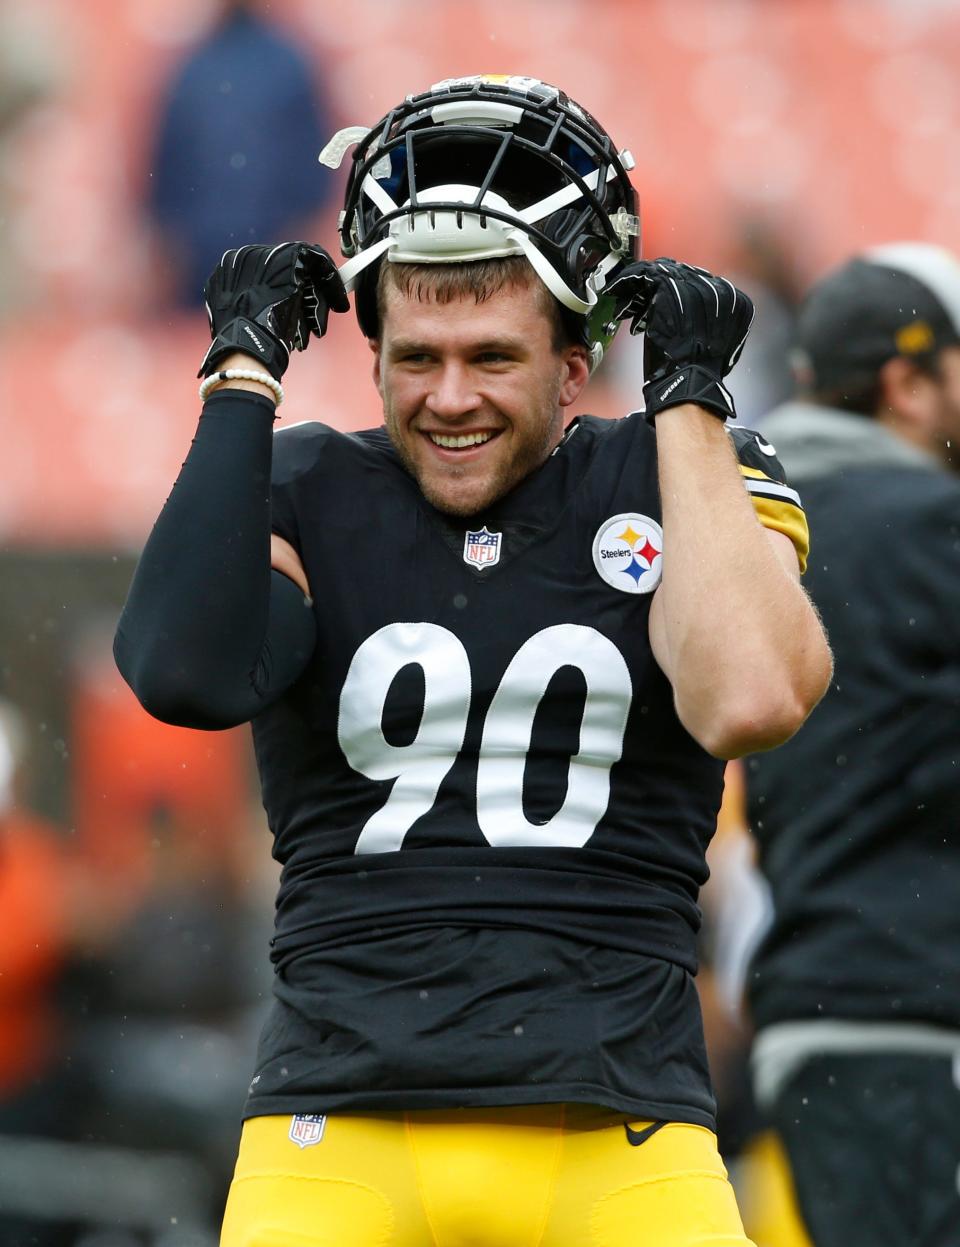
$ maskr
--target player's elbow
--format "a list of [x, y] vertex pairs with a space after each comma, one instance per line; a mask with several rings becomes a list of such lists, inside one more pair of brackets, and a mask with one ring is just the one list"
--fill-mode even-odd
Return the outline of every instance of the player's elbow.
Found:
[[783, 680], [739, 689], [736, 696], [728, 698], [722, 708], [704, 719], [692, 733], [707, 752], [718, 758], [729, 760], [751, 753], [767, 751], [785, 743], [800, 729], [828, 687], [832, 671], [829, 652], [825, 651], [825, 662], [804, 671], [801, 678]]
[[716, 716], [693, 733], [706, 752], [719, 759], [730, 760], [752, 753], [773, 749], [788, 740], [799, 729], [809, 712], [796, 702], [784, 700], [783, 703], [747, 706], [740, 712], [732, 711]]
[[221, 698], [211, 698], [192, 672], [174, 662], [150, 653], [142, 647], [136, 649], [128, 644], [122, 632], [118, 630], [114, 642], [114, 656], [119, 671], [145, 711], [157, 720], [175, 726], [206, 730], [219, 730], [235, 726], [244, 721], [245, 716]]
[[681, 711], [680, 719], [709, 754], [727, 760], [772, 749], [788, 741], [801, 727], [829, 687], [833, 672], [832, 656], [826, 636], [817, 620], [814, 627], [800, 632], [793, 647], [778, 646], [763, 655], [759, 647], [751, 653], [750, 660], [724, 667], [722, 678], [715, 671], [710, 700], [694, 698], [697, 719], [689, 724]]

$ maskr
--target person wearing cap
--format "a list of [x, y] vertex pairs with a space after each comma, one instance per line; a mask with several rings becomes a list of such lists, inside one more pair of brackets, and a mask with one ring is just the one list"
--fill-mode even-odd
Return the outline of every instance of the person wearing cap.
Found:
[[947, 1247], [957, 1242], [960, 1225], [960, 629], [960, 262], [941, 247], [910, 242], [876, 247], [852, 259], [814, 285], [800, 310], [797, 357], [800, 397], [770, 414], [762, 429], [803, 494], [814, 550], [805, 582], [831, 637], [836, 662], [834, 682], [802, 731], [779, 750], [750, 758], [746, 767], [748, 815], [773, 900], [773, 920], [759, 946], [746, 981], [754, 1026], [753, 1070], [757, 1097], [784, 1145], [803, 1218], [815, 1247]]
[[[565, 93], [529, 77], [465, 77], [409, 97], [375, 126], [342, 131], [321, 157], [334, 166], [354, 146], [341, 226], [342, 270], [320, 248], [292, 243], [228, 251], [206, 285], [213, 340], [201, 365], [204, 412], [181, 474], [145, 548], [117, 632], [118, 666], [151, 714], [192, 727], [217, 728], [252, 719], [263, 795], [282, 871], [273, 948], [275, 1000], [262, 1035], [222, 1242], [504, 1247], [620, 1244], [628, 1237], [681, 1247], [747, 1244], [718, 1150], [694, 974], [698, 892], [721, 793], [724, 757], [777, 744], [798, 728], [829, 681], [830, 651], [798, 578], [807, 545], [801, 501], [753, 433], [725, 427], [734, 407], [722, 381], [739, 354], [753, 314], [749, 301], [726, 280], [673, 260], [635, 260], [638, 223], [628, 155]], [[272, 434], [288, 357], [347, 307], [347, 286], [369, 344], [386, 427], [348, 436], [312, 421]], [[646, 412], [620, 421], [564, 420], [623, 319], [646, 333]]]

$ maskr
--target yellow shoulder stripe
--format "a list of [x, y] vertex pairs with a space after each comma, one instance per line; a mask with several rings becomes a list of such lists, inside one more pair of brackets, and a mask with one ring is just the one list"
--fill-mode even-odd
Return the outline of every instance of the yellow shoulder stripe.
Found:
[[791, 539], [796, 549], [801, 573], [805, 572], [809, 550], [809, 531], [805, 514], [801, 507], [786, 499], [765, 497], [752, 494], [751, 498], [756, 514], [764, 527], [783, 533]]

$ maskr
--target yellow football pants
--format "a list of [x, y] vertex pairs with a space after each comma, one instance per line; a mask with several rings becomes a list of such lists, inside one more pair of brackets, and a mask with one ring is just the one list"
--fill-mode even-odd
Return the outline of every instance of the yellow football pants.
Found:
[[[702, 1127], [670, 1123], [634, 1147], [620, 1115], [588, 1106], [560, 1104], [511, 1108], [423, 1111], [365, 1116], [332, 1116], [304, 1129], [287, 1116], [253, 1118], [245, 1124], [222, 1232], [221, 1247], [750, 1247], [712, 1132]], [[641, 1131], [651, 1123], [630, 1122], [632, 1131]]]

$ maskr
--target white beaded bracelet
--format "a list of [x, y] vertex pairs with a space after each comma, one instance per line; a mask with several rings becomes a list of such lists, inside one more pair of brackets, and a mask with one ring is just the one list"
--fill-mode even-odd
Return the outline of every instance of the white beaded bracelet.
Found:
[[223, 381], [232, 380], [244, 380], [257, 382], [271, 388], [276, 398], [276, 405], [279, 406], [284, 401], [284, 392], [280, 383], [273, 377], [265, 372], [233, 368], [213, 373], [202, 382], [199, 388], [199, 396], [201, 401], [205, 401], [211, 391]]

